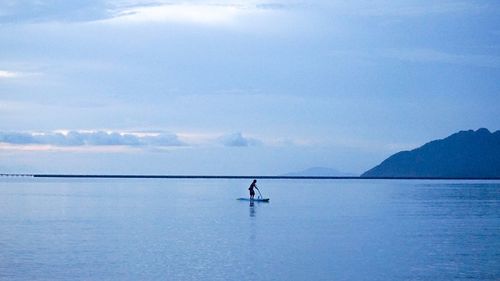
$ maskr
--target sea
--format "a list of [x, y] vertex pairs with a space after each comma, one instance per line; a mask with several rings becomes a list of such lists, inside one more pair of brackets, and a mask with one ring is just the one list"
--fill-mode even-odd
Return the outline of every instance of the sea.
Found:
[[118, 179], [20, 178], [0, 177], [0, 280], [300, 280], [500, 280], [500, 181], [448, 180], [382, 180], [336, 179], [297, 180], [293, 179], [263, 179], [256, 182], [263, 196], [270, 198], [269, 204], [235, 200], [248, 195], [249, 179]]

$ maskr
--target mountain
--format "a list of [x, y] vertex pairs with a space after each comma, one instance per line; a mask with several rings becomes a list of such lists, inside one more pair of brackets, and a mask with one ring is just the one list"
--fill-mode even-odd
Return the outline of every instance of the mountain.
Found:
[[281, 175], [282, 176], [317, 176], [321, 177], [321, 176], [325, 177], [346, 176], [353, 176], [353, 174], [344, 173], [334, 169], [323, 167], [313, 167], [302, 171], [297, 172], [293, 172]]
[[471, 130], [458, 132], [444, 139], [432, 141], [414, 150], [399, 152], [391, 156], [375, 167], [362, 174], [361, 177], [429, 177], [462, 178], [500, 178], [500, 130], [493, 133], [484, 128], [475, 131]]

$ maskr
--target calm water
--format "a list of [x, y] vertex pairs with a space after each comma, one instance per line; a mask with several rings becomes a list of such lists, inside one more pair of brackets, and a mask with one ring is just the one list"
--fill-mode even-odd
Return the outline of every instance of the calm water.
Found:
[[0, 280], [471, 280], [500, 280], [500, 182], [444, 181], [276, 180], [264, 180], [257, 182], [263, 193], [271, 198], [271, 202], [252, 205], [235, 199], [246, 195], [249, 180], [134, 180], [16, 179], [0, 178]]

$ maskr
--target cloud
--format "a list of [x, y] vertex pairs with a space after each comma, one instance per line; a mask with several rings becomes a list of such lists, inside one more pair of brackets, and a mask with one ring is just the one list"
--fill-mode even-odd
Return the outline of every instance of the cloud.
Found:
[[5, 78], [15, 78], [21, 76], [21, 74], [17, 72], [15, 72], [4, 70], [0, 70], [0, 79]]
[[151, 151], [161, 151], [176, 147], [220, 147], [220, 145], [227, 147], [275, 146], [300, 146], [305, 144], [300, 144], [294, 141], [285, 142], [281, 140], [263, 140], [245, 136], [240, 132], [221, 135], [219, 134], [187, 134], [183, 133], [177, 134], [166, 132], [149, 131], [133, 132], [105, 131], [64, 131], [31, 132], [10, 132], [0, 131], [0, 148], [18, 150], [51, 150], [74, 151], [90, 150], [95, 151], [126, 151], [129, 149], [147, 149]]
[[261, 145], [262, 143], [261, 141], [253, 138], [245, 137], [239, 132], [237, 133], [236, 133], [225, 135], [219, 138], [219, 139], [223, 145], [230, 147], [245, 147], [250, 146]]
[[7, 133], [1, 132], [0, 135], [0, 143], [17, 144], [33, 144], [38, 143], [33, 135], [32, 135], [28, 133], [23, 133], [15, 132]]
[[20, 71], [18, 70], [14, 71], [10, 70], [0, 69], [0, 79], [10, 79], [27, 78], [32, 77], [39, 76], [43, 75], [43, 73], [39, 71], [35, 71], [34, 69], [29, 69], [26, 71]]
[[248, 10], [234, 5], [220, 5], [198, 4], [162, 4], [164, 5], [144, 6], [133, 7], [124, 9], [118, 12], [115, 17], [109, 20], [110, 22], [127, 23], [165, 22], [189, 23], [213, 25], [227, 24], [235, 21], [237, 17], [249, 12]]
[[65, 132], [0, 132], [0, 143], [19, 145], [46, 145], [63, 147], [72, 146], [124, 146], [137, 147], [146, 146], [159, 147], [180, 146], [184, 145], [175, 134], [167, 133], [152, 133], [148, 134], [99, 131], [69, 131]]
[[46, 0], [26, 1], [5, 1], [0, 1], [0, 23], [15, 23], [64, 22], [89, 22], [96, 21], [119, 22], [177, 22], [203, 24], [226, 24], [234, 21], [242, 15], [268, 10], [281, 10], [288, 6], [281, 3], [270, 3], [259, 1], [183, 1], [141, 0], [99, 0], [77, 1]]
[[165, 133], [161, 133], [153, 136], [146, 136], [142, 137], [142, 141], [152, 146], [180, 146], [185, 145], [185, 143], [179, 140], [178, 136], [175, 134]]
[[315, 7], [332, 12], [337, 15], [372, 16], [379, 17], [383, 16], [412, 17], [427, 15], [438, 15], [455, 13], [484, 11], [492, 7], [479, 1], [457, 1], [453, 0], [433, 1], [396, 1], [384, 0], [372, 1], [364, 0], [342, 1], [323, 0], [315, 1], [289, 0], [285, 1], [241, 0], [232, 1], [224, 0], [199, 0], [195, 1], [155, 0], [98, 0], [76, 1], [48, 0], [2, 0], [0, 4], [0, 23], [73, 22], [109, 21], [114, 22], [176, 22], [206, 24], [225, 24], [233, 22], [243, 15], [248, 14], [281, 10], [307, 10]]

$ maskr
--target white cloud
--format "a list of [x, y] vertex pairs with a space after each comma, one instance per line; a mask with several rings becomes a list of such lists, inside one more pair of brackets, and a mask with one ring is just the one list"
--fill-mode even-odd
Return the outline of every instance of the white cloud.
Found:
[[129, 22], [133, 23], [150, 22], [178, 22], [183, 23], [206, 24], [211, 25], [228, 24], [234, 22], [238, 17], [256, 11], [244, 7], [232, 5], [184, 4], [167, 4], [163, 5], [134, 7], [123, 10], [115, 17], [109, 20], [113, 22]]
[[264, 145], [277, 146], [288, 146], [292, 143], [279, 143], [275, 141], [263, 141], [256, 138], [245, 136], [240, 132], [228, 134], [195, 134], [160, 132], [153, 131], [151, 132], [144, 131], [134, 132], [106, 131], [100, 130], [80, 131], [58, 130], [56, 131], [34, 132], [18, 131], [0, 132], [0, 144], [4, 147], [16, 147], [20, 149], [37, 150], [51, 150], [58, 148], [65, 150], [71, 149], [74, 150], [80, 148], [84, 149], [92, 147], [101, 148], [107, 147], [113, 150], [113, 147], [143, 148], [152, 149], [158, 148], [185, 147], [193, 147], [197, 146], [210, 147], [223, 145], [229, 147], [244, 147]]
[[15, 72], [4, 70], [0, 70], [0, 79], [3, 78], [15, 78], [21, 76], [21, 74], [17, 72]]
[[184, 145], [175, 134], [162, 132], [149, 134], [129, 132], [97, 131], [56, 131], [54, 132], [0, 132], [0, 143], [15, 145], [37, 145], [63, 147], [88, 146], [118, 146], [141, 147], [159, 147], [180, 146]]

